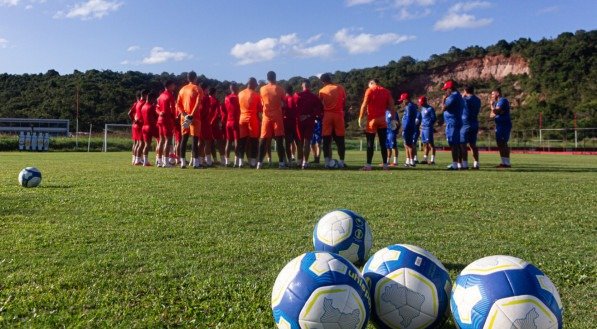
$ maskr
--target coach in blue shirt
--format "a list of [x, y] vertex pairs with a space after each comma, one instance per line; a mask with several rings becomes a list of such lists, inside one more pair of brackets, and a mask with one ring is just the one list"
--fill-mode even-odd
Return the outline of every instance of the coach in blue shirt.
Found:
[[404, 113], [402, 118], [403, 136], [405, 147], [406, 154], [405, 167], [415, 167], [413, 149], [415, 147], [413, 144], [415, 134], [416, 124], [417, 106], [411, 102], [411, 96], [407, 93], [402, 93], [398, 101], [399, 104], [404, 104]]
[[451, 149], [452, 159], [452, 164], [446, 169], [451, 170], [459, 170], [460, 146], [460, 130], [462, 126], [462, 118], [463, 100], [461, 95], [457, 89], [454, 80], [447, 80], [441, 90], [447, 91], [442, 103], [444, 120], [446, 125], [446, 137]]
[[508, 145], [512, 126], [510, 115], [510, 102], [504, 97], [503, 97], [500, 88], [495, 88], [492, 92], [490, 97], [491, 105], [491, 109], [490, 118], [494, 119], [495, 123], [495, 127], [496, 139], [501, 159], [501, 163], [496, 168], [511, 168], [510, 157], [510, 149]]
[[[429, 164], [435, 164], [435, 159], [434, 132], [434, 125], [436, 121], [436, 115], [435, 110], [432, 106], [428, 104], [427, 97], [421, 96], [418, 101], [420, 107], [421, 119], [421, 136], [422, 142], [425, 146], [425, 153], [423, 162]], [[431, 161], [428, 161], [428, 156], [431, 151]]]
[[474, 160], [473, 169], [479, 169], [479, 153], [476, 145], [479, 126], [478, 117], [481, 106], [481, 101], [474, 93], [474, 87], [468, 86], [464, 88], [463, 98], [464, 104], [462, 116], [462, 120], [463, 124], [460, 133], [462, 168], [467, 169], [468, 167], [468, 150], [467, 146], [469, 146], [472, 152]]

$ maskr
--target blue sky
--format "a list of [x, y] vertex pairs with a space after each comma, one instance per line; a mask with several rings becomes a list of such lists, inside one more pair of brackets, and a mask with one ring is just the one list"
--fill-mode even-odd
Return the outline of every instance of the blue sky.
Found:
[[244, 1], [214, 0], [210, 1], [196, 0], [143, 1], [139, 0], [0, 0], [0, 72], [15, 73], [37, 73], [55, 69], [64, 75], [74, 70], [107, 69], [118, 71], [167, 72], [180, 73], [191, 69], [215, 79], [242, 81], [252, 75], [262, 80], [269, 69], [277, 71], [279, 77], [308, 76], [329, 72], [382, 65], [406, 55], [425, 60], [431, 55], [445, 52], [452, 46], [463, 48], [472, 45], [488, 46], [503, 38], [509, 41], [524, 37], [535, 39], [556, 37], [560, 32], [596, 29], [597, 2], [584, 0], [556, 1], [508, 1], [388, 0], [313, 0], [291, 1], [267, 0]]

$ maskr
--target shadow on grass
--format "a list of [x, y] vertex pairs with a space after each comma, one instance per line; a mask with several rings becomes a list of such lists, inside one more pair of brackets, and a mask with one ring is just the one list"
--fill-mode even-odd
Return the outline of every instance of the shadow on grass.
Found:
[[458, 273], [459, 273], [468, 265], [456, 263], [443, 263], [444, 267], [448, 270], [450, 271], [454, 271]]

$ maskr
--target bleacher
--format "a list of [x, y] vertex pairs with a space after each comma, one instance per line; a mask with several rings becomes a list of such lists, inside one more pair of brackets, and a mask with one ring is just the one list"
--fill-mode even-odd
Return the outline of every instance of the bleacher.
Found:
[[22, 132], [27, 133], [27, 132], [34, 133], [49, 133], [50, 136], [69, 136], [69, 127], [70, 121], [67, 119], [42, 119], [20, 118], [0, 118], [0, 134], [6, 134], [17, 135]]

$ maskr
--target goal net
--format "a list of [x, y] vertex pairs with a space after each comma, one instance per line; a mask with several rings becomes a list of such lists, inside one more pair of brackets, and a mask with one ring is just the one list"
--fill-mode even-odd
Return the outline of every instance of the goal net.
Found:
[[132, 126], [129, 124], [105, 124], [104, 132], [103, 145], [102, 152], [115, 151], [121, 151], [130, 150], [132, 147], [132, 138], [131, 140]]

